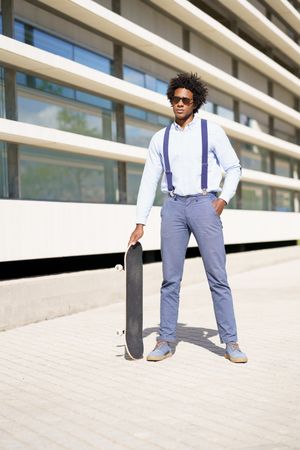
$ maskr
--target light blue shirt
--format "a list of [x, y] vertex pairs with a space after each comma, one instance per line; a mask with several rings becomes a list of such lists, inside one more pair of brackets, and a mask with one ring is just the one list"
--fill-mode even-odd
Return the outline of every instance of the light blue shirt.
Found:
[[[201, 193], [202, 146], [201, 133], [201, 120], [196, 115], [191, 122], [183, 129], [175, 121], [171, 126], [169, 138], [169, 154], [170, 166], [173, 177], [173, 184], [176, 194], [183, 196]], [[218, 125], [209, 121], [208, 126], [208, 184], [207, 191], [221, 192], [219, 196], [228, 203], [234, 195], [241, 176], [241, 166], [234, 150], [224, 130]], [[146, 224], [155, 196], [158, 182], [162, 174], [161, 189], [163, 193], [168, 193], [167, 181], [164, 171], [163, 148], [164, 128], [155, 133], [151, 140], [138, 194], [136, 223]], [[222, 171], [225, 171], [225, 180], [221, 190]]]

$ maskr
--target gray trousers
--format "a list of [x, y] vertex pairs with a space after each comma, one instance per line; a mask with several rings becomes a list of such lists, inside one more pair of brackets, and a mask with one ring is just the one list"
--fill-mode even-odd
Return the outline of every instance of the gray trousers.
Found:
[[212, 297], [216, 320], [221, 343], [237, 342], [237, 333], [231, 291], [228, 283], [225, 265], [226, 259], [221, 220], [211, 202], [217, 198], [212, 192], [205, 195], [200, 195], [183, 197], [179, 196], [166, 198], [161, 211], [161, 246], [163, 269], [163, 280], [161, 289], [160, 330], [158, 341], [164, 340], [170, 342], [176, 342], [176, 331], [178, 316], [180, 284], [182, 279], [184, 261], [191, 232], [195, 236], [203, 261]]

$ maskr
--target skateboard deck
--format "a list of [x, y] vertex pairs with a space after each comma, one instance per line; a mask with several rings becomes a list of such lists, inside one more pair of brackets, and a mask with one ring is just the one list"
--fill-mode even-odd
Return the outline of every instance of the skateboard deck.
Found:
[[[143, 357], [143, 277], [142, 246], [138, 241], [136, 244], [129, 247], [124, 257], [124, 267], [126, 278], [126, 311], [125, 340], [125, 344], [127, 355], [130, 359], [139, 359]], [[123, 266], [116, 266], [118, 271]]]

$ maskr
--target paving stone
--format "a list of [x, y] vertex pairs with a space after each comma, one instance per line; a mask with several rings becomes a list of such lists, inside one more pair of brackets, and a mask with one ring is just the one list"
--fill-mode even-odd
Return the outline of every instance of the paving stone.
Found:
[[[277, 255], [276, 264], [263, 266], [264, 250], [254, 258], [261, 256], [261, 266], [255, 269], [249, 260], [249, 270], [229, 275], [236, 311], [240, 344], [249, 357], [248, 365], [235, 365], [224, 359], [224, 346], [219, 343], [210, 295], [206, 281], [182, 289], [178, 331], [178, 342], [173, 357], [160, 363], [150, 363], [145, 360], [131, 361], [124, 360], [124, 341], [114, 333], [124, 324], [124, 304], [120, 303], [7, 331], [0, 334], [0, 450], [142, 450], [299, 450], [300, 408], [300, 351], [299, 347], [300, 277], [300, 258], [280, 263]], [[144, 330], [145, 355], [153, 349], [158, 328], [159, 312], [159, 294], [145, 297]], [[251, 252], [244, 257], [251, 258]]]

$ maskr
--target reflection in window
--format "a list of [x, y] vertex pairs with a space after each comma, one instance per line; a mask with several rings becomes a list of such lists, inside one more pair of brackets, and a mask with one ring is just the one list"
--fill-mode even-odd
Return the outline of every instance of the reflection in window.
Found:
[[274, 164], [275, 162], [275, 174], [280, 176], [289, 177], [291, 176], [291, 168], [289, 160], [287, 158], [283, 158], [276, 156], [275, 159]]
[[107, 58], [101, 55], [95, 53], [91, 51], [80, 47], [74, 46], [74, 60], [82, 64], [100, 71], [110, 74], [111, 72], [111, 61]]
[[[127, 183], [127, 204], [136, 204], [139, 187], [144, 167], [145, 166], [141, 164], [131, 163], [126, 163]], [[154, 206], [158, 206], [162, 205], [164, 195], [161, 191], [160, 186], [160, 181], [159, 181], [154, 202]]]
[[271, 172], [270, 154], [268, 150], [261, 148], [255, 145], [244, 143], [240, 143], [240, 158], [242, 167], [248, 169], [261, 171], [269, 173]]
[[140, 86], [145, 87], [145, 74], [142, 72], [127, 66], [124, 66], [123, 71], [123, 79], [129, 82]]
[[148, 147], [150, 141], [154, 133], [163, 127], [167, 126], [171, 120], [167, 118], [138, 108], [133, 107], [125, 106], [124, 110], [125, 114], [125, 142], [128, 144], [145, 147]]
[[279, 189], [275, 189], [275, 210], [278, 211], [286, 212], [293, 211], [293, 196], [292, 192], [284, 190]]
[[157, 92], [163, 94], [161, 95], [166, 95], [168, 84], [167, 82], [159, 79], [149, 74], [147, 74], [141, 71], [128, 66], [124, 65], [123, 70], [123, 76], [124, 80], [137, 85]]
[[263, 186], [242, 182], [241, 185], [241, 193], [242, 209], [251, 210], [271, 210], [271, 189], [267, 186]]
[[113, 111], [97, 108], [84, 108], [79, 106], [75, 101], [66, 103], [58, 99], [55, 103], [46, 98], [34, 98], [23, 95], [18, 95], [18, 112], [19, 120], [25, 122], [80, 134], [90, 136], [111, 140], [115, 137], [116, 132], [115, 119]]
[[36, 47], [41, 49], [69, 59], [73, 59], [73, 48], [71, 44], [64, 40], [56, 37], [50, 34], [35, 28], [33, 30], [33, 45]]
[[73, 44], [63, 39], [57, 37], [52, 34], [46, 32], [19, 21], [15, 20], [15, 39], [49, 52], [78, 62], [87, 66], [106, 73], [111, 73], [111, 61], [109, 58]]
[[25, 146], [20, 146], [20, 163], [21, 199], [44, 200], [99, 203], [116, 203], [117, 185], [117, 162], [110, 160], [64, 152], [36, 148]]
[[222, 117], [233, 121], [234, 119], [234, 113], [232, 109], [227, 108], [223, 106], [217, 105], [217, 111], [216, 113]]

